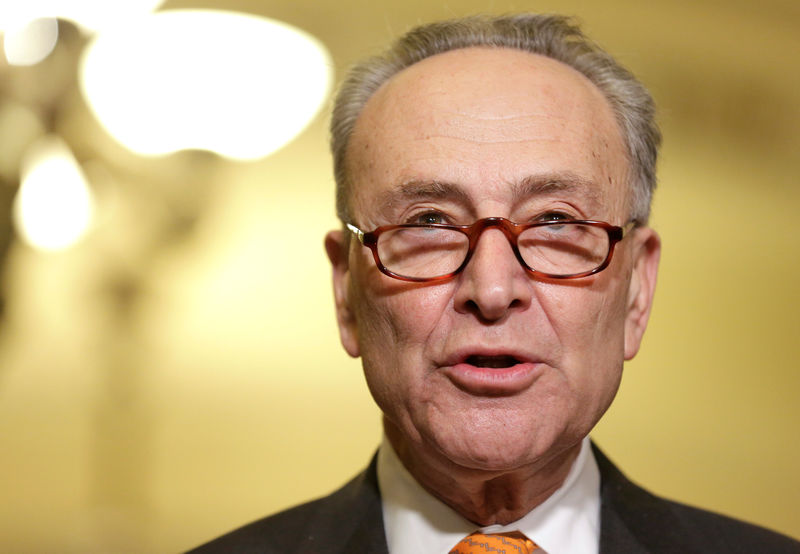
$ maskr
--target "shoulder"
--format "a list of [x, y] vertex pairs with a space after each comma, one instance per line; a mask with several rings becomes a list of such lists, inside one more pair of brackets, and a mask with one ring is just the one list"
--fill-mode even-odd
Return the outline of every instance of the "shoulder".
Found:
[[740, 553], [763, 552], [800, 554], [800, 542], [761, 527], [715, 513], [668, 500], [652, 494], [628, 480], [598, 448], [594, 446], [594, 452], [601, 475], [601, 552], [679, 552], [683, 553], [700, 552], [721, 552]]
[[246, 553], [285, 554], [295, 552], [307, 554], [330, 552], [381, 551], [381, 545], [385, 544], [381, 506], [374, 461], [367, 469], [331, 495], [303, 504], [248, 524], [190, 551], [191, 554]]
[[700, 542], [710, 549], [732, 552], [754, 552], [787, 553], [800, 554], [800, 543], [791, 538], [765, 528], [719, 514], [673, 502], [666, 501], [677, 521], [681, 523], [681, 529], [685, 530], [686, 536], [700, 538]]

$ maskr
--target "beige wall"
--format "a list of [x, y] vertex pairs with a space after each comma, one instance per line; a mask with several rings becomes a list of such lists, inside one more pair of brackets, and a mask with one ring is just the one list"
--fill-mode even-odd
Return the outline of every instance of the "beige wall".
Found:
[[[99, 193], [101, 218], [92, 236], [69, 252], [47, 256], [14, 243], [4, 269], [6, 310], [0, 336], [0, 550], [14, 552], [175, 552], [254, 518], [331, 490], [364, 465], [380, 439], [379, 419], [361, 379], [359, 362], [348, 359], [337, 342], [322, 234], [336, 224], [323, 117], [291, 145], [264, 161], [237, 165], [197, 154], [147, 161], [126, 154], [102, 136], [66, 84], [54, 126], [93, 167], [90, 173]], [[800, 474], [797, 470], [800, 378], [800, 298], [796, 284], [800, 263], [798, 163], [800, 10], [789, 0], [682, 2], [457, 2], [306, 2], [229, 2], [226, 6], [280, 18], [315, 33], [331, 47], [338, 70], [414, 22], [476, 11], [556, 10], [580, 14], [592, 34], [639, 73], [658, 98], [666, 138], [653, 220], [665, 243], [655, 309], [641, 355], [627, 367], [620, 396], [593, 436], [630, 477], [661, 494], [745, 518], [800, 537]], [[5, 81], [33, 79], [3, 67]], [[186, 0], [165, 7], [214, 5]]]

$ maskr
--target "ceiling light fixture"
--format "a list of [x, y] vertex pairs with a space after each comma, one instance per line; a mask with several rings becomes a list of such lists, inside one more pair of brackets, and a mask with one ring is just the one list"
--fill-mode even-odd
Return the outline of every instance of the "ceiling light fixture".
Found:
[[330, 91], [332, 79], [332, 63], [325, 47], [309, 34], [283, 23], [247, 14], [209, 10], [168, 10], [154, 13], [97, 35], [84, 53], [80, 70], [81, 89], [90, 107], [107, 132], [130, 150], [143, 155], [162, 155], [186, 149], [208, 150], [236, 160], [253, 160], [274, 152], [299, 134], [318, 112]]

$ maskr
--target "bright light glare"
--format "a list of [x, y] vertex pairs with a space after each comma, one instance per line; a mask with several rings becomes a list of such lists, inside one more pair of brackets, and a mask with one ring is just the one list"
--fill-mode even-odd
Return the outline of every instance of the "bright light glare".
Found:
[[57, 20], [50, 18], [36, 19], [16, 28], [7, 28], [3, 38], [4, 49], [6, 58], [10, 64], [23, 66], [34, 65], [48, 56], [55, 46], [58, 36], [58, 25]]
[[88, 47], [82, 60], [80, 77], [82, 90], [95, 115], [110, 134], [129, 149], [144, 155], [161, 155], [184, 149], [209, 150], [234, 159], [245, 160], [263, 157], [278, 149], [299, 134], [318, 112], [329, 92], [332, 80], [330, 59], [323, 45], [308, 34], [282, 23], [255, 16], [218, 11], [174, 10], [155, 13], [107, 33], [101, 33]]
[[65, 249], [78, 241], [88, 229], [92, 218], [93, 206], [90, 190], [82, 170], [69, 149], [59, 138], [47, 137], [34, 144], [23, 162], [23, 170], [20, 189], [15, 199], [13, 216], [16, 229], [20, 236], [33, 247], [49, 251]]
[[0, 30], [5, 30], [17, 28], [31, 21], [42, 18], [56, 18], [69, 20], [89, 32], [97, 31], [119, 23], [123, 23], [132, 17], [153, 11], [165, 1], [163, 0], [0, 0]]

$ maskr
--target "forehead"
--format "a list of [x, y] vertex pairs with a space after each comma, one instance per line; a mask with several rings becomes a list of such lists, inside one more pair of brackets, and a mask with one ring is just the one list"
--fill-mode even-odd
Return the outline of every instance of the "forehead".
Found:
[[400, 72], [382, 86], [366, 104], [354, 127], [346, 159], [351, 185], [351, 204], [357, 214], [375, 210], [380, 199], [409, 189], [408, 183], [444, 183], [474, 204], [487, 200], [493, 205], [512, 200], [522, 190], [539, 190], [522, 185], [533, 182], [570, 184], [562, 187], [548, 187], [573, 194], [583, 191], [588, 198], [601, 199], [611, 211], [626, 209], [628, 164], [622, 137], [608, 101], [586, 77], [564, 64], [542, 56], [511, 49], [468, 48], [430, 57]]

